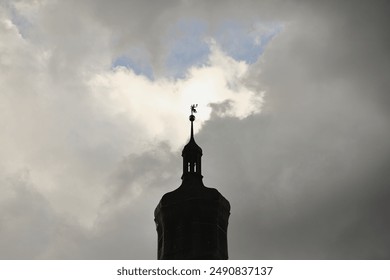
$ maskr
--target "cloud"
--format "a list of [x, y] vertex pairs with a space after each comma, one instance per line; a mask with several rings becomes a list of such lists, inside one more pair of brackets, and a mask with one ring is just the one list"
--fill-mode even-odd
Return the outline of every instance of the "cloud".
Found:
[[[1, 133], [2, 145], [0, 149], [4, 174], [16, 174], [28, 170], [28, 177], [23, 188], [15, 195], [20, 199], [14, 208], [24, 205], [32, 209], [41, 201], [43, 209], [31, 210], [31, 216], [17, 214], [8, 208], [4, 210], [6, 221], [19, 220], [21, 224], [16, 227], [28, 232], [32, 225], [30, 221], [42, 222], [42, 230], [31, 231], [31, 238], [39, 238], [42, 242], [35, 243], [26, 236], [17, 237], [35, 247], [24, 253], [9, 246], [2, 256], [16, 258], [69, 258], [88, 254], [77, 247], [79, 243], [94, 244], [94, 237], [108, 238], [101, 230], [101, 224], [112, 223], [129, 201], [138, 205], [145, 197], [148, 190], [159, 183], [175, 185], [172, 174], [179, 172], [164, 166], [175, 166], [172, 154], [176, 155], [188, 136], [188, 117], [190, 104], [198, 103], [202, 109], [197, 116], [197, 130], [210, 118], [211, 110], [208, 104], [217, 104], [229, 101], [230, 107], [222, 114], [244, 118], [261, 110], [263, 93], [245, 85], [245, 80], [249, 67], [244, 61], [236, 61], [223, 52], [214, 40], [207, 41], [210, 51], [204, 63], [190, 67], [182, 78], [175, 79], [158, 76], [153, 80], [126, 67], [111, 65], [117, 53], [111, 47], [113, 32], [96, 20], [82, 4], [76, 13], [72, 4], [47, 1], [32, 3], [22, 1], [2, 7], [1, 36], [6, 39], [0, 46], [2, 75], [0, 79], [2, 109], [1, 114]], [[13, 18], [11, 11], [32, 24], [26, 26], [21, 24]], [[13, 188], [2, 185], [1, 194], [7, 193]], [[11, 230], [3, 233], [4, 240], [13, 235]], [[147, 208], [151, 210], [158, 201], [156, 197]], [[26, 203], [26, 193], [33, 197], [31, 204]], [[40, 210], [45, 214], [40, 217], [33, 214]], [[153, 227], [153, 218], [147, 225]], [[3, 203], [11, 203], [11, 197]]]
[[382, 50], [383, 37], [368, 44], [357, 44], [356, 39], [370, 37], [383, 31], [380, 26], [367, 21], [362, 26], [364, 31], [355, 27], [361, 24], [357, 16], [363, 7], [358, 5], [359, 10], [349, 13], [346, 6], [339, 7], [338, 12], [334, 12], [332, 3], [328, 5], [307, 5], [303, 12], [294, 14], [295, 20], [287, 24], [282, 34], [272, 41], [259, 62], [251, 69], [250, 80], [258, 79], [267, 92], [262, 114], [250, 117], [241, 122], [233, 119], [213, 118], [202, 130], [198, 138], [210, 163], [204, 162], [204, 170], [219, 170], [224, 176], [220, 177], [211, 172], [205, 176], [210, 186], [216, 186], [231, 201], [232, 211], [229, 228], [231, 251], [237, 253], [231, 258], [290, 259], [387, 259], [389, 244], [384, 236], [388, 235], [390, 229], [385, 221], [389, 210], [383, 201], [389, 199], [387, 170], [389, 166], [389, 113], [382, 103], [387, 101], [384, 84], [372, 69], [382, 70], [388, 68], [380, 60], [389, 55]]
[[[51, 234], [47, 232], [40, 234], [39, 227], [48, 229], [47, 225], [51, 223], [52, 216], [49, 209], [47, 201], [28, 183], [24, 177], [28, 176], [28, 170], [19, 174], [1, 174], [2, 197], [0, 203], [0, 209], [4, 215], [0, 218], [1, 228], [1, 244], [3, 249], [2, 258], [17, 258], [23, 254], [27, 258], [34, 258], [42, 253], [45, 249]], [[9, 244], [15, 244], [12, 248]]]
[[[221, 51], [215, 42], [211, 40], [210, 45], [211, 52], [207, 61], [204, 65], [190, 68], [184, 78], [175, 80], [164, 78], [151, 80], [142, 75], [138, 75], [131, 70], [124, 67], [118, 67], [111, 71], [102, 72], [93, 77], [89, 83], [99, 112], [108, 115], [112, 118], [124, 118], [129, 123], [133, 122], [133, 128], [136, 133], [132, 136], [133, 140], [139, 143], [147, 143], [151, 146], [153, 142], [165, 141], [169, 143], [174, 150], [180, 147], [187, 137], [186, 127], [189, 104], [200, 104], [199, 121], [207, 121], [211, 111], [208, 105], [212, 103], [222, 103], [228, 100], [232, 104], [224, 114], [241, 118], [260, 111], [264, 92], [257, 92], [252, 88], [246, 86], [245, 77], [248, 71], [248, 65], [244, 62], [234, 60]], [[141, 150], [146, 148], [139, 145], [134, 150]], [[202, 126], [198, 125], [197, 130]]]
[[[229, 228], [229, 248], [231, 258], [388, 258], [388, 227], [386, 222], [389, 148], [388, 109], [388, 47], [386, 3], [369, 4], [365, 1], [315, 3], [311, 1], [242, 1], [238, 10], [236, 1], [162, 1], [152, 4], [140, 1], [8, 1], [0, 9], [0, 85], [0, 154], [1, 160], [0, 191], [2, 258], [122, 258], [127, 259], [154, 258], [156, 250], [153, 211], [163, 193], [170, 191], [180, 184], [181, 166], [180, 149], [187, 140], [189, 105], [197, 102], [200, 106], [196, 122], [197, 141], [204, 151], [203, 168], [205, 185], [216, 188], [231, 201], [232, 211]], [[182, 35], [173, 31], [182, 22]], [[176, 59], [187, 54], [188, 60]]]

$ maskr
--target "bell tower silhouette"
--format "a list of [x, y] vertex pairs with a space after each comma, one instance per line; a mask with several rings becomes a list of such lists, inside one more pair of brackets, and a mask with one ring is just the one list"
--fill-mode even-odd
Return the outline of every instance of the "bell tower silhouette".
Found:
[[171, 192], [165, 193], [156, 208], [154, 214], [158, 238], [158, 248], [157, 255], [158, 259], [228, 259], [227, 230], [230, 213], [230, 203], [215, 189], [204, 186], [202, 179], [201, 164], [202, 150], [196, 143], [194, 138], [193, 127], [197, 105], [192, 105], [189, 119], [191, 123], [191, 128], [190, 139], [182, 151], [183, 165], [182, 183], [179, 188]]

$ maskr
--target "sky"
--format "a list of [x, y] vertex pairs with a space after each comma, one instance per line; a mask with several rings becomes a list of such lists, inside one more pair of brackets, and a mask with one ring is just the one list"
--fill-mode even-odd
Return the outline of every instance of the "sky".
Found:
[[232, 204], [228, 232], [229, 259], [390, 259], [390, 171], [390, 99], [389, 95], [390, 43], [387, 1], [342, 1], [268, 0], [214, 1], [174, 0], [152, 1], [0, 0], [0, 249], [0, 259], [157, 259], [157, 240], [153, 212], [163, 194], [175, 189], [181, 184], [182, 164], [181, 151], [189, 138], [190, 124], [188, 120], [191, 104], [199, 104], [194, 125], [196, 142], [203, 148], [202, 168], [204, 185], [218, 189]]

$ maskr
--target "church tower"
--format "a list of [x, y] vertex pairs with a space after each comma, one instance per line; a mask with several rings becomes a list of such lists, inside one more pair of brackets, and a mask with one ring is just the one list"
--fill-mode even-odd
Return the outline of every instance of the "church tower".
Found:
[[202, 150], [195, 142], [193, 130], [193, 123], [195, 119], [196, 106], [192, 105], [189, 119], [191, 123], [190, 141], [185, 146], [182, 152], [183, 164], [182, 184], [175, 190], [164, 195], [155, 210], [154, 214], [158, 237], [158, 250], [157, 255], [158, 259], [224, 259], [228, 259], [227, 233], [228, 221], [230, 213], [230, 203], [215, 189], [204, 186], [202, 179], [201, 164]]

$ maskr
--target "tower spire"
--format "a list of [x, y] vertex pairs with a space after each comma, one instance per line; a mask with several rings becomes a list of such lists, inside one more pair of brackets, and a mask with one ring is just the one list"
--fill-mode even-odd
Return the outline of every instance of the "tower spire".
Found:
[[193, 132], [193, 123], [195, 119], [194, 113], [197, 113], [196, 107], [197, 109], [198, 104], [194, 104], [190, 106], [191, 110], [191, 114], [189, 118], [189, 119], [191, 122], [191, 132], [190, 139], [194, 139]]
[[184, 148], [182, 152], [183, 162], [183, 173], [182, 178], [183, 180], [191, 176], [195, 175], [198, 177], [202, 178], [201, 169], [201, 162], [202, 150], [196, 143], [194, 137], [193, 127], [193, 123], [195, 119], [194, 113], [197, 113], [196, 107], [197, 109], [198, 104], [194, 104], [190, 106], [191, 111], [191, 115], [188, 117], [191, 122], [191, 130], [190, 139], [188, 143]]

